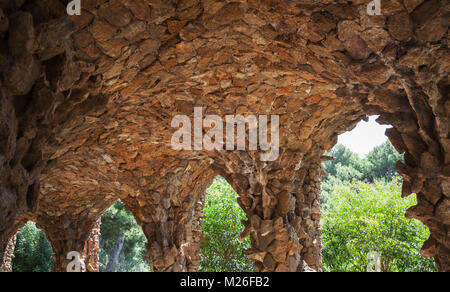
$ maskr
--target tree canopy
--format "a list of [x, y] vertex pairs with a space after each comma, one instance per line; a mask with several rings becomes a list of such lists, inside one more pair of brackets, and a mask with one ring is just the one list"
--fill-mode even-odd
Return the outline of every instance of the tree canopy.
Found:
[[412, 271], [421, 272], [436, 271], [433, 259], [425, 259], [421, 257], [420, 250], [424, 242], [430, 234], [427, 228], [420, 221], [408, 219], [404, 216], [407, 209], [417, 203], [415, 195], [405, 198], [401, 198], [401, 184], [398, 178], [391, 182], [377, 181], [373, 184], [362, 182], [355, 182], [336, 187], [329, 200], [329, 209], [324, 212], [322, 228], [324, 248], [322, 252], [325, 271], [366, 271], [369, 264], [369, 252], [377, 252], [380, 256], [380, 266], [382, 272], [408, 272]]

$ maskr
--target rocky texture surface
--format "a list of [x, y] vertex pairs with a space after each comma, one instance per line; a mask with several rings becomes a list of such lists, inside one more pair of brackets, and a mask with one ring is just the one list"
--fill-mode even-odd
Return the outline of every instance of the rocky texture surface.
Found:
[[[65, 13], [66, 1], [50, 0], [32, 1], [0, 0], [0, 227], [0, 259], [4, 254], [9, 238], [25, 218], [33, 220], [45, 231], [55, 250], [58, 270], [64, 268], [64, 252], [85, 249], [92, 228], [105, 209], [120, 197], [142, 226], [148, 238], [149, 255], [156, 271], [196, 270], [198, 243], [191, 235], [196, 216], [195, 207], [214, 176], [223, 174], [240, 195], [239, 202], [247, 214], [246, 233], [251, 236], [253, 248], [249, 252], [260, 271], [320, 271], [320, 165], [322, 154], [336, 143], [337, 135], [349, 130], [368, 114], [380, 115], [379, 121], [394, 126], [387, 133], [397, 150], [405, 153], [405, 164], [398, 163], [398, 171], [405, 179], [403, 195], [418, 193], [418, 205], [410, 209], [406, 215], [423, 221], [430, 229], [432, 235], [423, 247], [423, 256], [434, 257], [441, 271], [449, 271], [450, 165], [448, 76], [450, 69], [448, 22], [450, 5], [445, 0], [382, 0], [382, 16], [367, 16], [365, 1], [295, 0], [182, 0], [84, 0], [81, 16], [69, 18]], [[276, 162], [261, 162], [258, 151], [174, 151], [171, 147], [171, 119], [178, 114], [192, 115], [194, 106], [203, 106], [205, 114], [216, 114], [222, 117], [228, 114], [280, 114], [280, 156]]]
[[161, 167], [151, 176], [138, 181], [142, 193], [135, 196], [130, 196], [122, 198], [126, 208], [133, 212], [137, 222], [141, 225], [148, 241], [147, 246], [148, 250], [147, 257], [151, 261], [153, 270], [163, 272], [172, 271], [176, 272], [197, 271], [200, 259], [199, 255], [201, 239], [200, 232], [201, 232], [199, 202], [203, 200], [206, 189], [211, 185], [214, 173], [210, 167], [210, 160], [199, 162], [194, 160], [181, 162], [166, 160], [167, 164]]
[[9, 241], [7, 247], [5, 251], [5, 256], [4, 256], [0, 266], [0, 272], [13, 272], [12, 261], [14, 257], [14, 253], [17, 236], [17, 234], [13, 236], [12, 236]]
[[99, 262], [99, 257], [100, 249], [99, 245], [100, 241], [100, 236], [101, 218], [95, 224], [89, 236], [84, 248], [82, 258], [85, 265], [86, 272], [99, 272], [100, 265]]

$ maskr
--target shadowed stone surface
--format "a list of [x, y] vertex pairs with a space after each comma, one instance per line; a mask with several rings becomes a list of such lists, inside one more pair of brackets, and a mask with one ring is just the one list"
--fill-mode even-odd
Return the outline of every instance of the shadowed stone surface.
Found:
[[1, 263], [0, 268], [0, 272], [11, 272], [13, 271], [12, 262], [13, 258], [14, 260], [14, 253], [17, 236], [18, 235], [13, 235], [15, 236], [11, 237], [8, 243], [3, 260]]
[[[405, 163], [398, 163], [397, 170], [404, 178], [403, 195], [417, 194], [418, 204], [407, 212], [408, 217], [419, 219], [430, 228], [431, 236], [422, 249], [423, 256], [434, 257], [440, 271], [449, 271], [450, 165], [448, 76], [449, 68], [448, 1], [381, 0], [383, 16], [367, 16], [365, 1], [291, 0], [242, 0], [238, 1], [192, 0], [179, 1], [143, 0], [84, 0], [81, 16], [67, 17], [62, 0], [21, 1], [1, 0], [0, 9], [0, 259], [4, 254], [8, 241], [24, 218], [33, 220], [45, 231], [56, 253], [57, 269], [65, 270], [65, 253], [72, 250], [96, 249], [88, 240], [91, 230], [105, 209], [120, 198], [134, 215], [148, 237], [148, 254], [156, 271], [195, 271], [198, 265], [199, 223], [196, 207], [215, 175], [222, 174], [240, 195], [239, 202], [249, 218], [244, 235], [250, 235], [253, 248], [247, 252], [255, 260], [257, 271], [321, 271], [320, 182], [322, 155], [336, 143], [338, 135], [352, 129], [365, 115], [380, 115], [378, 122], [393, 125], [386, 133], [398, 151], [405, 153]], [[280, 115], [280, 156], [275, 162], [261, 162], [259, 151], [174, 151], [170, 144], [172, 134], [171, 119], [178, 114], [193, 116], [194, 106], [203, 106], [204, 114], [231, 115]]]

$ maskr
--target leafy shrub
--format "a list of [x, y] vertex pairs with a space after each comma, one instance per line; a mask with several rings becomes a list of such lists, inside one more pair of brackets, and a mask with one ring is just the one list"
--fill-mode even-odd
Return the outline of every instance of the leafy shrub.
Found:
[[399, 271], [404, 272], [437, 271], [433, 259], [425, 259], [421, 257], [420, 250], [424, 242], [430, 235], [427, 227], [417, 220], [410, 220], [405, 218], [406, 210], [417, 203], [414, 195], [401, 199], [401, 184], [398, 178], [392, 182], [388, 183], [378, 181], [373, 184], [358, 182], [349, 183], [345, 186], [336, 187], [329, 198], [329, 209], [324, 211], [322, 224], [324, 248], [322, 252], [323, 257], [324, 271], [366, 271], [369, 262], [368, 257], [369, 252], [378, 252], [381, 256], [381, 271]]
[[203, 235], [207, 240], [201, 244], [201, 250], [202, 260], [200, 264], [200, 271], [205, 272], [245, 272], [254, 270], [254, 262], [246, 256], [245, 250], [250, 248], [250, 239], [246, 238], [243, 242], [239, 241], [239, 237], [245, 228], [240, 220], [246, 220], [246, 216], [243, 210], [241, 209], [236, 200], [238, 196], [224, 178], [218, 177], [208, 190], [205, 201], [204, 212], [205, 219], [203, 220], [202, 227]]
[[46, 237], [45, 233], [41, 230], [37, 228], [34, 222], [29, 222], [19, 230], [20, 233], [17, 237], [14, 256], [15, 256], [12, 262], [13, 270], [15, 272], [49, 272], [52, 270], [54, 262], [52, 256], [53, 255], [52, 248]]

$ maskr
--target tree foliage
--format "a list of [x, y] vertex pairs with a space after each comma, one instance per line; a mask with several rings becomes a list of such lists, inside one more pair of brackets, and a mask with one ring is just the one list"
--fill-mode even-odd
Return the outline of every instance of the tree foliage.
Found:
[[335, 186], [353, 182], [354, 181], [360, 181], [369, 183], [373, 183], [377, 180], [392, 181], [396, 175], [396, 162], [403, 159], [403, 155], [398, 153], [389, 140], [381, 145], [374, 148], [365, 158], [361, 158], [344, 146], [340, 144], [335, 146], [328, 155], [336, 158], [336, 160], [323, 163], [323, 168], [329, 175], [323, 178], [322, 187], [322, 209], [328, 210], [328, 202], [330, 195], [334, 190]]
[[433, 260], [421, 258], [420, 251], [423, 243], [430, 235], [428, 229], [419, 221], [406, 219], [404, 215], [407, 209], [417, 203], [415, 196], [401, 199], [401, 184], [399, 178], [391, 182], [377, 181], [373, 184], [358, 182], [349, 183], [345, 186], [336, 187], [329, 198], [329, 209], [324, 212], [322, 226], [324, 248], [322, 252], [325, 271], [366, 271], [369, 261], [368, 252], [378, 252], [381, 256], [381, 271], [399, 271], [403, 272], [414, 271], [436, 271]]
[[207, 272], [242, 272], [254, 270], [254, 262], [246, 256], [245, 250], [250, 248], [250, 239], [248, 238], [241, 242], [239, 238], [244, 229], [241, 220], [246, 220], [245, 214], [238, 204], [236, 200], [238, 196], [224, 178], [218, 177], [208, 190], [205, 201], [204, 212], [205, 219], [203, 220], [202, 227], [203, 235], [207, 240], [201, 244], [201, 250], [202, 260], [200, 264], [200, 271]]
[[146, 249], [145, 245], [147, 241], [141, 227], [136, 222], [132, 214], [124, 208], [124, 204], [120, 201], [117, 201], [114, 205], [104, 212], [102, 219], [101, 229], [100, 248], [101, 251], [99, 256], [101, 265], [100, 270], [104, 272], [110, 259], [111, 253], [115, 246], [117, 240], [120, 236], [122, 232], [125, 232], [125, 240], [117, 262], [113, 271], [118, 272], [139, 272], [150, 271], [149, 265], [145, 260]]
[[383, 144], [374, 148], [367, 156], [367, 160], [370, 164], [369, 173], [367, 174], [367, 178], [369, 182], [374, 182], [375, 180], [384, 178], [388, 181], [391, 181], [397, 173], [396, 170], [396, 161], [403, 161], [403, 155], [399, 154], [389, 140]]
[[384, 179], [387, 181], [391, 181], [396, 174], [396, 170], [395, 166], [397, 161], [403, 160], [403, 155], [398, 153], [389, 140], [383, 144], [375, 147], [365, 158], [361, 158], [343, 145], [337, 145], [328, 155], [336, 158], [336, 161], [329, 161], [324, 163], [324, 169], [330, 176], [338, 179], [343, 182], [350, 182], [353, 180], [357, 180], [372, 183], [379, 179]]
[[52, 248], [46, 237], [45, 233], [41, 230], [37, 228], [34, 222], [28, 222], [25, 226], [20, 229], [20, 233], [17, 237], [14, 256], [15, 256], [12, 262], [14, 272], [50, 272], [53, 267]]

